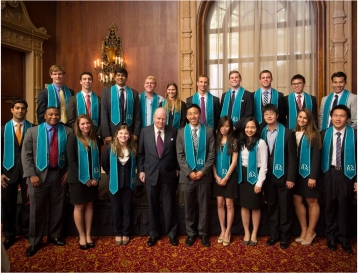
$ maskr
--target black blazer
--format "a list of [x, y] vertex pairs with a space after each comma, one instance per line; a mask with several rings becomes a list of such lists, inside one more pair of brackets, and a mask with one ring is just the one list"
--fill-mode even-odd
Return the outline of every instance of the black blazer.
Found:
[[[278, 93], [278, 105], [279, 115], [277, 121], [282, 124], [285, 125], [286, 121], [287, 110], [285, 102], [283, 93], [279, 92]], [[264, 119], [263, 113], [262, 115], [262, 122], [260, 125], [260, 129], [262, 130], [267, 124]], [[255, 91], [257, 92], [261, 92], [260, 89], [259, 91]], [[263, 104], [261, 104], [261, 107], [263, 107]], [[271, 98], [272, 100], [272, 97]]]
[[[184, 127], [187, 123], [186, 114], [186, 106], [184, 102], [182, 100], [181, 102], [181, 115], [179, 128], [180, 128]], [[172, 127], [173, 120], [173, 116], [170, 111], [168, 118], [168, 125], [171, 125]], [[159, 107], [163, 107], [162, 104], [162, 102], [160, 102]]]
[[[318, 129], [318, 120], [317, 105], [317, 101], [315, 96], [310, 95], [312, 102], [312, 112], [314, 119], [315, 123]], [[285, 107], [287, 111], [286, 112], [286, 120], [284, 124], [288, 129], [289, 123], [289, 116], [290, 112], [289, 110], [288, 95], [284, 97]], [[298, 113], [299, 111], [299, 107], [298, 109], [297, 101], [295, 104], [297, 112]], [[302, 108], [306, 108], [306, 102], [305, 99]]]

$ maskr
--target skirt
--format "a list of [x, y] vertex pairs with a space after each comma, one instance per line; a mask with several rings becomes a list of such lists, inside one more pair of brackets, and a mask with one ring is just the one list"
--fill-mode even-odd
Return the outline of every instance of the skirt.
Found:
[[218, 185], [216, 181], [214, 181], [212, 189], [213, 193], [211, 194], [214, 196], [221, 196], [225, 198], [229, 198], [231, 199], [238, 198], [238, 190], [237, 173], [236, 169], [235, 169], [227, 182], [228, 183], [224, 186], [222, 186]]
[[69, 185], [70, 199], [70, 203], [75, 205], [76, 204], [82, 204], [90, 202], [92, 202], [97, 198], [99, 193], [98, 190], [98, 185], [89, 187], [84, 184], [80, 183], [71, 183]]
[[321, 183], [320, 179], [317, 179], [316, 182], [316, 187], [312, 189], [311, 190], [308, 186], [308, 176], [307, 178], [303, 178], [300, 174], [297, 174], [296, 182], [294, 188], [293, 187], [293, 192], [296, 196], [297, 195], [301, 196], [305, 198], [319, 198], [321, 195]]
[[247, 180], [247, 169], [246, 167], [242, 167], [242, 181], [239, 185], [239, 205], [242, 207], [250, 209], [259, 209], [261, 208], [262, 200], [262, 191], [258, 194], [255, 193], [254, 190], [255, 185], [250, 184]]

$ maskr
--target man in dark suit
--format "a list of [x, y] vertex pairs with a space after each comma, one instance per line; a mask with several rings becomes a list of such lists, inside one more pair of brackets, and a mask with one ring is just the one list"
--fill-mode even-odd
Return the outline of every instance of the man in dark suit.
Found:
[[291, 85], [294, 92], [284, 97], [285, 105], [286, 110], [287, 108], [287, 113], [285, 125], [288, 128], [292, 130], [295, 126], [298, 112], [303, 108], [307, 108], [312, 112], [316, 126], [318, 126], [317, 104], [316, 97], [308, 94], [304, 92], [304, 88], [306, 83], [305, 79], [302, 75], [298, 74], [292, 77], [291, 81]]
[[139, 99], [137, 91], [126, 86], [126, 82], [128, 77], [128, 72], [123, 68], [118, 68], [114, 71], [116, 84], [110, 87], [105, 88], [102, 93], [101, 108], [101, 118], [102, 136], [104, 139], [105, 144], [111, 143], [113, 135], [118, 127], [123, 124], [130, 126], [133, 135], [136, 140], [139, 138], [141, 122], [140, 113]]
[[[209, 230], [209, 205], [211, 185], [213, 179], [212, 168], [215, 158], [215, 141], [213, 129], [200, 123], [200, 119], [201, 111], [199, 105], [193, 104], [187, 107], [187, 118], [189, 122], [184, 128], [179, 129], [176, 142], [177, 156], [180, 169], [180, 174], [179, 181], [183, 194], [185, 209], [185, 215], [186, 229], [188, 236], [186, 240], [186, 245], [191, 246], [195, 241], [197, 235], [201, 236], [201, 241], [204, 246], [210, 247]], [[199, 206], [199, 216], [197, 229], [195, 225], [196, 221], [195, 212], [196, 208], [195, 199], [197, 198]]]
[[27, 101], [20, 99], [12, 101], [11, 110], [13, 117], [11, 120], [1, 127], [1, 156], [2, 160], [1, 171], [1, 195], [3, 231], [5, 239], [4, 244], [5, 249], [7, 249], [15, 243], [17, 234], [16, 229], [17, 203], [18, 189], [19, 185], [21, 189], [21, 197], [22, 201], [21, 205], [21, 227], [24, 236], [28, 236], [29, 216], [29, 206], [28, 202], [26, 180], [23, 176], [21, 157], [21, 150], [24, 136], [26, 132], [33, 125], [25, 119], [28, 107]]
[[281, 249], [285, 249], [289, 247], [290, 234], [291, 230], [293, 206], [293, 188], [295, 184], [298, 163], [297, 158], [297, 146], [294, 132], [286, 128], [277, 121], [279, 114], [278, 108], [272, 104], [268, 104], [263, 107], [263, 116], [267, 125], [262, 129], [261, 138], [265, 140], [268, 146], [269, 152], [266, 179], [263, 185], [263, 188], [268, 208], [270, 233], [270, 237], [266, 243], [269, 246], [275, 245], [277, 241], [281, 240], [280, 245]]
[[209, 92], [207, 90], [209, 83], [209, 78], [205, 75], [200, 75], [198, 78], [197, 85], [198, 89], [196, 93], [192, 96], [186, 99], [186, 105], [187, 107], [193, 104], [197, 104], [201, 109], [201, 115], [200, 122], [206, 126], [212, 128], [215, 132], [217, 125], [218, 121], [220, 118], [221, 108], [219, 98], [213, 95]]
[[50, 67], [49, 74], [53, 81], [54, 82], [44, 89], [39, 92], [38, 100], [37, 115], [38, 124], [45, 122], [44, 115], [47, 108], [54, 107], [59, 109], [61, 117], [61, 122], [66, 125], [67, 123], [67, 108], [69, 103], [70, 97], [74, 95], [74, 91], [63, 84], [64, 79], [66, 74], [65, 69], [61, 66], [57, 65], [53, 65]]
[[354, 192], [357, 193], [357, 173], [356, 169], [357, 155], [356, 151], [357, 143], [357, 131], [347, 124], [348, 121], [351, 117], [351, 111], [346, 105], [337, 105], [331, 110], [330, 114], [333, 126], [321, 132], [323, 142], [321, 166], [323, 173], [322, 181], [323, 185], [323, 196], [325, 208], [325, 225], [326, 223], [325, 234], [328, 248], [333, 251], [337, 250], [337, 242], [342, 245], [342, 249], [347, 253], [352, 254], [353, 250], [350, 244], [348, 235], [349, 227], [350, 213], [354, 197]]
[[231, 87], [227, 92], [222, 95], [221, 102], [221, 116], [227, 116], [231, 117], [234, 127], [235, 132], [236, 130], [236, 135], [238, 134], [241, 127], [246, 118], [253, 116], [254, 113], [253, 94], [240, 86], [242, 80], [241, 76], [239, 72], [234, 70], [229, 73], [229, 80]]
[[23, 176], [27, 178], [28, 191], [30, 202], [30, 215], [29, 236], [30, 246], [26, 252], [27, 257], [33, 256], [40, 249], [46, 219], [47, 205], [49, 209], [48, 220], [48, 232], [47, 241], [59, 246], [63, 246], [67, 243], [61, 237], [65, 190], [65, 185], [67, 182], [67, 168], [66, 145], [68, 135], [72, 133], [72, 129], [60, 123], [60, 111], [56, 108], [48, 108], [44, 115], [46, 122], [34, 127], [30, 128], [27, 132], [24, 139], [21, 155], [23, 166]]
[[165, 222], [165, 230], [170, 239], [170, 243], [174, 246], [178, 246], [176, 208], [175, 195], [177, 187], [178, 164], [176, 154], [176, 128], [166, 125], [167, 116], [164, 108], [160, 107], [155, 110], [153, 118], [154, 124], [142, 128], [139, 141], [138, 154], [139, 178], [142, 183], [145, 182], [149, 206], [149, 219], [150, 237], [147, 244], [151, 247], [155, 245], [160, 236], [160, 192], [162, 197]]

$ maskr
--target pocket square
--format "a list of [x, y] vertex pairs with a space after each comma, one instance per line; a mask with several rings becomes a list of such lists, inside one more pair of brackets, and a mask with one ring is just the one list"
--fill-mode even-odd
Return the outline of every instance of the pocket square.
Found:
[[173, 138], [171, 138], [171, 141], [173, 141]]
[[244, 102], [244, 100], [240, 101], [243, 102]]

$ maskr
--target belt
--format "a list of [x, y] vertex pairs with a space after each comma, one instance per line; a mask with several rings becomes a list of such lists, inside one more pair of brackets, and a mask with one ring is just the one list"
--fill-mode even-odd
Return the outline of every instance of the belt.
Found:
[[342, 170], [342, 167], [339, 167], [331, 165], [331, 168], [333, 168], [337, 170]]
[[48, 169], [51, 170], [59, 170], [59, 169], [58, 165], [57, 167], [53, 167], [49, 166]]

